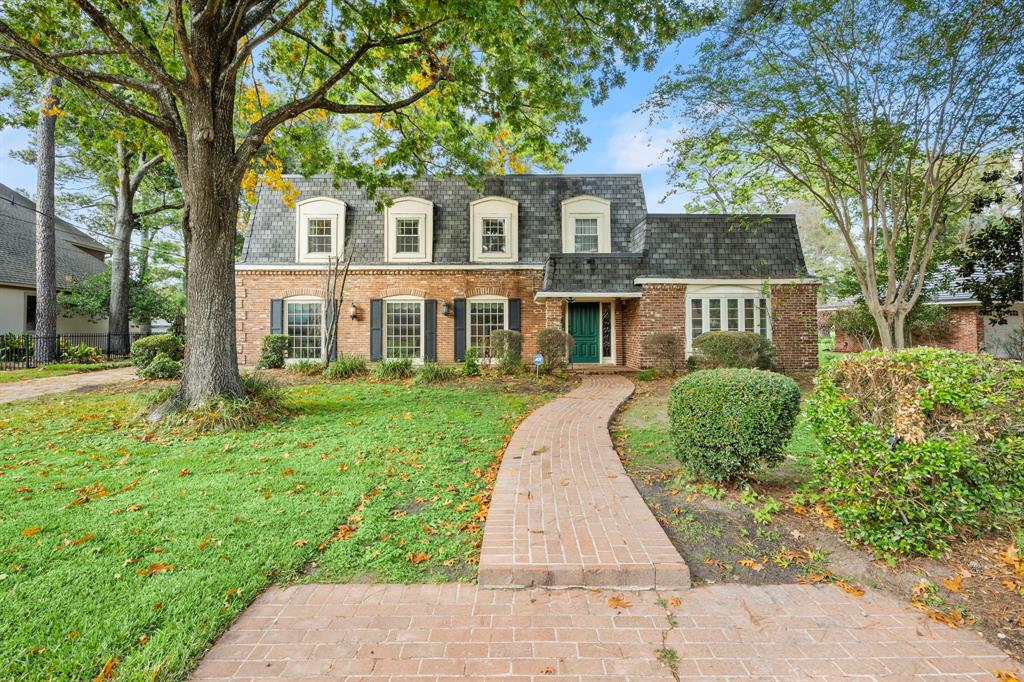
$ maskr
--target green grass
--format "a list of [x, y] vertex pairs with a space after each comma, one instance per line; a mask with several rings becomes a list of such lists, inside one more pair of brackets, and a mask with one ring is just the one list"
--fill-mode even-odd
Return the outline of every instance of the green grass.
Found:
[[[454, 385], [427, 388], [361, 383], [302, 385], [284, 390], [293, 418], [255, 430], [189, 438], [147, 435], [141, 426], [126, 420], [142, 403], [144, 394], [96, 394], [21, 402], [5, 408], [0, 427], [0, 680], [93, 679], [109, 659], [117, 658], [117, 680], [181, 680], [209, 644], [259, 592], [272, 582], [367, 580], [409, 582], [474, 579], [482, 527], [480, 502], [488, 487], [486, 472], [515, 423], [548, 395], [516, 393], [502, 384], [483, 381], [465, 387]], [[332, 540], [341, 524], [348, 538]]]
[[130, 360], [84, 364], [60, 363], [29, 369], [24, 369], [0, 371], [0, 383], [6, 383], [41, 378], [61, 376], [79, 373], [110, 369], [131, 366]]

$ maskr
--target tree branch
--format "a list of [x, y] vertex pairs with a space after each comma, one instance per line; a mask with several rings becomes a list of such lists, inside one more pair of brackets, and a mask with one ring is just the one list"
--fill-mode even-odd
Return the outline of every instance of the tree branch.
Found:
[[137, 189], [146, 175], [154, 168], [164, 161], [163, 155], [157, 155], [141, 163], [132, 176], [130, 180], [130, 185], [133, 192]]
[[265, 31], [247, 42], [238, 52], [225, 71], [226, 77], [230, 79], [257, 47], [277, 33], [307, 7], [311, 4], [312, 0], [299, 0], [294, 7], [277, 20]]
[[174, 202], [170, 203], [166, 202], [155, 207], [135, 212], [134, 217], [139, 218], [149, 216], [168, 210], [173, 210], [182, 209], [185, 205], [181, 202]]

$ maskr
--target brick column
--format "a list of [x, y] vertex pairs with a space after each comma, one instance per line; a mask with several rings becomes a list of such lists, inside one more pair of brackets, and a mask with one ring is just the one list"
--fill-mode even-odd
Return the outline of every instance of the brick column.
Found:
[[643, 351], [643, 342], [646, 337], [657, 332], [672, 332], [680, 335], [681, 342], [685, 342], [686, 306], [686, 284], [650, 284], [642, 286], [642, 298], [628, 300], [625, 305], [626, 365], [639, 369], [650, 366], [653, 362]]
[[770, 286], [772, 338], [775, 351], [774, 358], [777, 369], [784, 372], [803, 370], [816, 370], [818, 366], [818, 351], [816, 309], [816, 284], [783, 284]]

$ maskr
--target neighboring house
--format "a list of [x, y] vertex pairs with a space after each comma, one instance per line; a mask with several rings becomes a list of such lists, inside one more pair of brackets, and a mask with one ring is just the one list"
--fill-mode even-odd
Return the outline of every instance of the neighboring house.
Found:
[[[951, 274], [948, 268], [943, 268], [934, 278], [935, 282], [928, 305], [938, 305], [946, 309], [946, 332], [939, 337], [920, 341], [920, 345], [944, 347], [966, 352], [987, 352], [999, 358], [1014, 357], [1018, 359], [1023, 348], [1021, 336], [1024, 332], [1022, 325], [1024, 318], [1024, 305], [1017, 303], [1010, 310], [1004, 324], [993, 325], [990, 318], [981, 314], [979, 304], [966, 289], [964, 280]], [[864, 349], [862, 340], [836, 329], [835, 336], [835, 351], [856, 352]], [[831, 327], [829, 320], [834, 311], [854, 304], [853, 299], [818, 306], [819, 328], [824, 329]]]
[[[35, 276], [35, 223], [36, 217], [35, 202], [0, 183], [0, 333], [33, 334], [35, 330], [36, 281]], [[73, 282], [103, 271], [107, 248], [68, 222], [58, 218], [55, 222], [56, 279], [58, 289], [64, 288]], [[107, 320], [93, 322], [83, 317], [57, 317], [57, 333], [62, 334], [107, 333]]]
[[[342, 181], [337, 188], [330, 177], [290, 178], [301, 194], [293, 209], [286, 206], [277, 192], [262, 189], [249, 225], [241, 262], [236, 265], [238, 353], [241, 364], [256, 364], [263, 335], [280, 332], [291, 336], [292, 358], [318, 358], [325, 352], [368, 356], [371, 360], [408, 356], [418, 361], [462, 361], [467, 347], [486, 348], [491, 331], [509, 328], [523, 333], [525, 360], [535, 354], [537, 333], [546, 326], [563, 328], [575, 337], [574, 363], [643, 367], [652, 364], [642, 348], [645, 336], [664, 331], [679, 334], [689, 349], [696, 334], [715, 329], [751, 330], [773, 339], [780, 369], [799, 370], [816, 368], [815, 280], [806, 273], [794, 216], [648, 214], [640, 175], [512, 175], [485, 178], [481, 192], [456, 177], [415, 180], [409, 193], [392, 193], [393, 203], [379, 212], [353, 182]], [[324, 350], [324, 318], [335, 307], [323, 304], [323, 267], [327, 257], [347, 253], [345, 246], [355, 251], [340, 309], [337, 348]]]

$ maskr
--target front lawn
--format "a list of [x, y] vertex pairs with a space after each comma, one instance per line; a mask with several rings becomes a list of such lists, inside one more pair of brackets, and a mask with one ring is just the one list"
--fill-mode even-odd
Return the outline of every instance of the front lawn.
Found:
[[5, 383], [50, 377], [54, 377], [131, 366], [130, 361], [113, 361], [87, 364], [61, 363], [26, 369], [8, 370], [0, 371], [0, 383]]
[[516, 422], [551, 394], [519, 391], [514, 384], [482, 380], [427, 388], [393, 384], [345, 383], [292, 386], [285, 393], [294, 418], [250, 431], [187, 438], [149, 435], [128, 417], [139, 410], [139, 393], [98, 393], [19, 402], [5, 408], [0, 425], [0, 680], [92, 679], [112, 664], [115, 679], [181, 680], [208, 645], [261, 590], [275, 580], [420, 582], [474, 579], [493, 463]]

